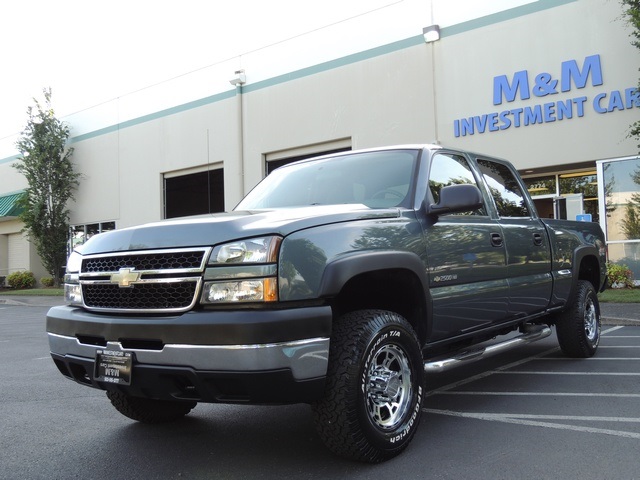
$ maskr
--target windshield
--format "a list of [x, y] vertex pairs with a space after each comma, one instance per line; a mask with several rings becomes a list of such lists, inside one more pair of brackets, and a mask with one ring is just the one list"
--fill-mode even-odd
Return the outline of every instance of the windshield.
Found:
[[269, 209], [287, 207], [315, 205], [362, 204], [374, 208], [384, 208], [402, 205], [410, 193], [418, 150], [389, 150], [385, 151], [366, 152], [327, 158], [321, 160], [303, 161], [278, 168], [254, 188], [240, 203], [235, 210]]

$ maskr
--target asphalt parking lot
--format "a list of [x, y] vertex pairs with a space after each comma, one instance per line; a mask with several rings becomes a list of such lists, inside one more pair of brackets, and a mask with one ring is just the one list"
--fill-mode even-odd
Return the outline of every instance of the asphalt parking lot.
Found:
[[402, 455], [381, 465], [360, 464], [337, 458], [326, 451], [314, 431], [309, 408], [303, 405], [269, 407], [257, 406], [198, 405], [184, 421], [169, 425], [147, 426], [130, 421], [112, 409], [103, 392], [83, 387], [61, 377], [50, 360], [43, 324], [48, 302], [0, 302], [0, 479], [190, 479], [281, 478], [324, 479], [328, 478], [541, 479], [640, 479], [638, 455], [640, 448], [640, 324], [632, 320], [604, 326], [601, 345], [596, 357], [586, 360], [567, 359], [561, 355], [554, 335], [542, 341], [448, 372], [429, 375], [424, 417], [414, 441]]

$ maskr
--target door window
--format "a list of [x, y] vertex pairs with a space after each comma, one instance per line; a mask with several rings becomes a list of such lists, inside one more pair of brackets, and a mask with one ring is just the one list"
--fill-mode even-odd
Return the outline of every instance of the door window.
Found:
[[499, 163], [486, 160], [478, 160], [478, 164], [495, 203], [499, 217], [530, 217], [531, 215], [521, 188], [513, 173], [506, 165]]
[[[429, 180], [429, 188], [432, 195], [434, 203], [438, 203], [440, 196], [440, 192], [443, 187], [458, 184], [471, 184], [477, 186], [477, 182], [471, 170], [467, 161], [464, 157], [458, 155], [441, 153], [437, 153], [432, 159]], [[486, 215], [484, 206], [472, 212], [464, 212], [455, 215]]]

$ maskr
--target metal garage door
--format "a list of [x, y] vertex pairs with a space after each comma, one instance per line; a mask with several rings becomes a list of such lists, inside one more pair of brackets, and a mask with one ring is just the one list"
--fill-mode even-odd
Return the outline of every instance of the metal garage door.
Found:
[[8, 267], [9, 273], [20, 270], [29, 270], [29, 244], [27, 239], [21, 233], [8, 235]]

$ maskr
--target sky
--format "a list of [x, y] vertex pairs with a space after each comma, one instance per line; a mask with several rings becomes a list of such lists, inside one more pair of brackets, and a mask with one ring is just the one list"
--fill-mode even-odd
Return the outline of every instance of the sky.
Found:
[[399, 23], [410, 24], [410, 31], [417, 35], [432, 20], [434, 9], [442, 25], [474, 16], [532, 0], [494, 0], [487, 2], [472, 0], [325, 0], [318, 2], [303, 0], [245, 0], [241, 2], [223, 2], [219, 0], [20, 0], [3, 2], [0, 8], [0, 59], [2, 70], [0, 77], [0, 141], [11, 141], [27, 125], [26, 111], [35, 98], [43, 100], [42, 90], [50, 87], [56, 117], [61, 118], [170, 80], [261, 49], [342, 25], [361, 25], [369, 19], [384, 31], [396, 29]]
[[0, 138], [21, 131], [26, 121], [26, 110], [34, 97], [41, 99], [43, 88], [51, 87], [53, 91], [53, 105], [57, 115], [62, 116], [212, 64], [395, 2], [391, 0], [364, 0], [315, 2], [282, 0], [230, 2], [194, 0], [168, 1], [164, 0], [21, 0], [4, 2], [0, 8], [0, 52], [3, 72], [0, 78]]

